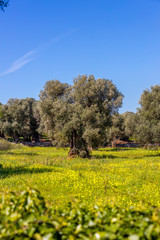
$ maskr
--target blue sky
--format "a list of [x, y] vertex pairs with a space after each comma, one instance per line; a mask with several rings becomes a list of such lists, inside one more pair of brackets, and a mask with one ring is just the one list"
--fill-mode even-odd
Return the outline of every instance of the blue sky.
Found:
[[141, 95], [144, 89], [150, 88], [151, 85], [160, 84], [160, 0], [53, 0], [48, 0], [44, 1], [34, 0], [10, 0], [10, 5], [5, 12], [0, 11], [0, 101], [4, 104], [11, 98], [21, 98], [32, 97], [37, 99], [40, 91], [48, 80], [55, 79], [72, 84], [73, 78], [81, 74], [93, 74], [97, 78], [106, 78], [111, 80], [124, 95], [123, 106], [119, 112], [131, 111], [135, 112]]

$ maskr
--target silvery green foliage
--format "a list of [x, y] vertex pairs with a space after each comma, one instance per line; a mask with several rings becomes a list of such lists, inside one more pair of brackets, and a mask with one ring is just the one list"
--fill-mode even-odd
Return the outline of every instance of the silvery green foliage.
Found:
[[2, 131], [2, 125], [1, 121], [2, 115], [2, 111], [1, 110], [2, 104], [0, 102], [0, 136], [1, 138], [3, 134]]
[[[8, 141], [4, 139], [0, 139], [0, 151], [5, 150], [6, 150], [14, 148], [14, 144], [9, 142]], [[1, 165], [1, 164], [0, 163], [0, 165]]]
[[39, 116], [36, 105], [37, 105], [35, 99], [31, 98], [27, 98], [25, 99], [10, 99], [6, 105], [2, 105], [1, 110], [1, 119], [0, 119], [2, 131], [8, 136], [13, 137], [14, 141], [18, 141], [19, 137], [23, 137], [25, 141], [26, 140], [30, 140], [32, 136], [36, 141], [38, 138], [38, 134], [37, 130], [39, 125]]
[[40, 94], [40, 99], [39, 106], [42, 120], [41, 125], [44, 129], [47, 135], [52, 138], [57, 140], [58, 143], [69, 143], [71, 149], [74, 149], [75, 153], [79, 154], [81, 150], [86, 151], [88, 146], [93, 147], [98, 147], [104, 141], [105, 137], [105, 130], [106, 126], [110, 125], [111, 121], [111, 116], [117, 112], [119, 108], [122, 104], [122, 100], [123, 96], [117, 89], [115, 85], [110, 81], [106, 79], [97, 79], [97, 81], [93, 75], [88, 76], [86, 75], [82, 75], [75, 78], [72, 86], [62, 83], [57, 80], [53, 80], [46, 82], [44, 89]]
[[136, 115], [136, 119], [137, 123], [135, 131], [134, 136], [137, 140], [143, 144], [153, 143], [160, 143], [160, 85], [151, 86], [151, 90], [145, 90], [142, 94], [139, 102], [141, 106], [138, 110]]
[[114, 141], [118, 139], [122, 139], [125, 138], [124, 125], [124, 119], [122, 115], [117, 113], [118, 114], [114, 114], [111, 118], [111, 122], [112, 122], [111, 126], [108, 126], [106, 129], [106, 140], [108, 144], [109, 142], [109, 144]]
[[121, 114], [124, 120], [123, 126], [124, 124], [124, 133], [127, 138], [129, 138], [133, 136], [137, 122], [137, 118], [135, 113], [131, 112], [126, 112], [122, 114]]
[[50, 138], [54, 139], [57, 131], [56, 130], [58, 126], [58, 121], [60, 125], [61, 123], [62, 125], [64, 119], [63, 118], [66, 112], [67, 98], [67, 91], [69, 87], [68, 84], [65, 84], [61, 83], [57, 80], [53, 81], [53, 80], [46, 82], [44, 89], [40, 94], [39, 109], [41, 117], [41, 121], [39, 129], [39, 132], [43, 133], [45, 132]]
[[137, 124], [137, 116], [135, 113], [131, 112], [126, 112], [122, 114], [117, 113], [112, 116], [111, 120], [112, 124], [106, 128], [106, 139], [105, 144], [109, 144], [110, 145], [112, 143], [113, 148], [117, 140], [121, 140], [128, 141], [132, 138], [133, 140], [134, 131], [135, 133], [135, 128]]

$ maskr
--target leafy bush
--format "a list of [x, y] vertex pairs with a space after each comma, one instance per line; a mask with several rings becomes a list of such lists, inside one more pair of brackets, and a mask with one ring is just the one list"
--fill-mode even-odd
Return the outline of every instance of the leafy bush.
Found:
[[12, 143], [11, 143], [4, 139], [0, 139], [0, 152], [2, 150], [6, 150], [10, 149], [15, 148], [15, 145]]
[[64, 239], [72, 240], [77, 239], [89, 240], [90, 239], [128, 239], [132, 240], [147, 239], [160, 239], [160, 212], [155, 209], [151, 209], [146, 212], [140, 211], [134, 211], [133, 209], [127, 210], [121, 209], [117, 207], [105, 207], [103, 210], [96, 207], [92, 210], [90, 210], [84, 205], [69, 204], [66, 210], [55, 210], [52, 208], [47, 208], [44, 200], [39, 191], [28, 189], [19, 196], [12, 192], [10, 198], [6, 203], [3, 198], [0, 207], [0, 239], [8, 240], [31, 239], [39, 240]]

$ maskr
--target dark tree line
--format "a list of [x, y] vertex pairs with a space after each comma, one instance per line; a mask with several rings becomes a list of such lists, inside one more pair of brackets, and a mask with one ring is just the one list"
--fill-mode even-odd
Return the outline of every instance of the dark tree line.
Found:
[[105, 143], [109, 144], [119, 139], [128, 140], [132, 139], [143, 144], [154, 143], [160, 143], [160, 86], [156, 85], [151, 87], [151, 90], [146, 90], [142, 93], [140, 101], [140, 107], [136, 113], [128, 112], [119, 115], [118, 111], [122, 104], [123, 95], [118, 90], [111, 80], [103, 79], [97, 79], [92, 75], [82, 75], [74, 79], [73, 85], [62, 83], [57, 80], [47, 81], [43, 89], [40, 93], [40, 97], [39, 102], [32, 98], [20, 99], [10, 99], [6, 105], [0, 104], [0, 137], [12, 137], [16, 143], [21, 138], [25, 141], [39, 141], [39, 134], [45, 134], [54, 141], [55, 145], [60, 146], [70, 146], [70, 150], [69, 154], [73, 155], [77, 154], [83, 157], [89, 156], [88, 148], [97, 148]]

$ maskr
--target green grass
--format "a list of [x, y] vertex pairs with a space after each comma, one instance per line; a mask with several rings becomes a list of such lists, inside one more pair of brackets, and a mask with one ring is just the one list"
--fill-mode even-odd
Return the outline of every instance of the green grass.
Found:
[[6, 199], [10, 190], [19, 193], [24, 190], [29, 186], [32, 188], [38, 189], [50, 205], [57, 207], [64, 207], [70, 200], [77, 199], [85, 203], [91, 208], [95, 205], [103, 206], [107, 204], [112, 205], [117, 205], [124, 208], [129, 208], [133, 206], [137, 209], [145, 209], [149, 206], [156, 206], [160, 207], [160, 151], [152, 151], [140, 149], [101, 149], [92, 152], [92, 159], [70, 158], [67, 157], [68, 149], [43, 148], [37, 147], [32, 148], [26, 147], [20, 147], [22, 148], [5, 151], [0, 151], [0, 193], [5, 195]]

